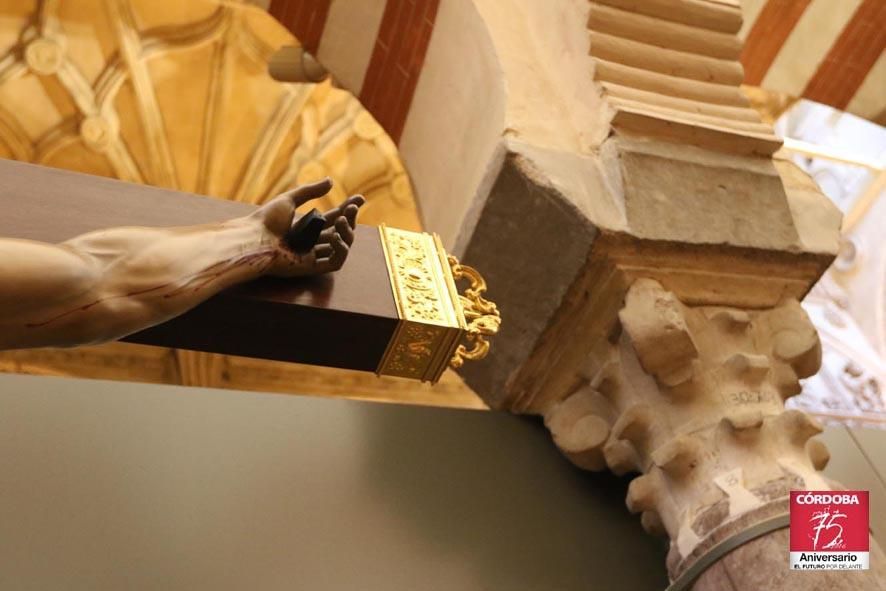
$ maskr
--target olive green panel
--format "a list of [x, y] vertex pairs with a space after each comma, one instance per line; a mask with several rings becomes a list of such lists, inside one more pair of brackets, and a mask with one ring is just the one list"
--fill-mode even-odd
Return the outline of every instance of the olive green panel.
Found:
[[863, 428], [850, 429], [840, 426], [829, 426], [821, 436], [831, 452], [831, 461], [825, 470], [827, 476], [840, 482], [850, 489], [870, 490], [870, 524], [873, 536], [882, 547], [886, 547], [886, 488], [883, 477], [886, 472], [886, 431]]
[[666, 587], [664, 542], [646, 535], [624, 506], [626, 482], [608, 474], [590, 475], [573, 468], [558, 453], [539, 422], [499, 413], [410, 407], [328, 399], [24, 376], [0, 376], [0, 589], [140, 590], [480, 591], [657, 591]]
[[849, 430], [852, 437], [865, 457], [869, 462], [882, 486], [886, 475], [886, 430], [866, 428], [854, 428]]
[[886, 489], [883, 485], [883, 481], [868, 458], [859, 446], [855, 436], [859, 433], [870, 433], [870, 442], [879, 442], [880, 447], [886, 446], [886, 431], [878, 431], [870, 429], [852, 429], [833, 425], [828, 427], [820, 437], [827, 445], [831, 453], [831, 460], [824, 472], [827, 477], [838, 481], [849, 489], [870, 491], [870, 510], [871, 532], [881, 547], [886, 547]]

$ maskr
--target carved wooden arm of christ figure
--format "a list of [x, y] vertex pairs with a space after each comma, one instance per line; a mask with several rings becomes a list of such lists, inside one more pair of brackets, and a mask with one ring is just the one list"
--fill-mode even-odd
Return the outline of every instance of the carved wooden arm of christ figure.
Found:
[[365, 201], [356, 195], [324, 214], [326, 227], [311, 250], [301, 255], [290, 249], [282, 239], [293, 225], [296, 207], [329, 192], [332, 183], [328, 180], [302, 186], [275, 198], [250, 215], [220, 223], [186, 227], [155, 228], [137, 227], [114, 228], [88, 233], [59, 244], [0, 238], [0, 350], [49, 346], [66, 347], [115, 340], [178, 316], [230, 286], [266, 275], [293, 277], [320, 274], [338, 270], [344, 263], [353, 240], [358, 209]]

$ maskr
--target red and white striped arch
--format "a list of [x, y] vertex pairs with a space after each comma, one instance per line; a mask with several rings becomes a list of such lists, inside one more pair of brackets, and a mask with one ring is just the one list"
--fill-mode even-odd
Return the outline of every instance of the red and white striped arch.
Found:
[[[746, 83], [827, 104], [886, 125], [886, 0], [742, 0], [745, 22], [740, 34], [745, 43], [742, 59], [746, 72]], [[336, 56], [336, 76], [363, 101], [396, 141], [401, 135], [434, 26], [439, 0], [271, 0], [270, 11], [325, 63], [332, 54]]]
[[886, 125], [886, 5], [885, 0], [742, 0], [745, 22], [740, 34], [745, 42], [742, 58], [746, 83], [833, 106]]
[[269, 11], [283, 24], [324, 64], [336, 63], [335, 74], [342, 84], [356, 95], [396, 142], [400, 139], [434, 26], [439, 0], [363, 0], [356, 2], [345, 0], [272, 0]]

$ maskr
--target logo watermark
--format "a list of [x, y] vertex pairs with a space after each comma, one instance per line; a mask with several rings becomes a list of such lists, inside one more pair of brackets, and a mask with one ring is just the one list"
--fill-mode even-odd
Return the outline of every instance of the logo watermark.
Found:
[[865, 570], [869, 568], [869, 506], [868, 491], [790, 491], [790, 568], [797, 570]]

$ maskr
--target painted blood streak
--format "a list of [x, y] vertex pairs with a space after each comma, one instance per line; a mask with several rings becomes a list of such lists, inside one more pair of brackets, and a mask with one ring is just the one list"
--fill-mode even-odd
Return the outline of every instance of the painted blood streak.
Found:
[[269, 263], [276, 257], [276, 252], [270, 251], [265, 251], [243, 256], [230, 263], [229, 267], [219, 271], [209, 272], [219, 265], [217, 264], [212, 266], [190, 277], [186, 282], [169, 293], [162, 295], [166, 299], [187, 293], [195, 293], [215, 280], [224, 275], [242, 266], [256, 266], [262, 263], [266, 258]]
[[232, 261], [222, 261], [183, 278], [184, 284], [180, 284], [182, 280], [169, 282], [161, 285], [124, 294], [100, 298], [88, 304], [63, 312], [44, 321], [24, 324], [26, 328], [41, 328], [77, 313], [87, 311], [95, 306], [108, 301], [148, 294], [170, 288], [174, 288], [171, 292], [163, 294], [163, 298], [166, 299], [187, 293], [195, 293], [217, 279], [244, 266], [256, 267], [265, 263], [270, 264], [279, 254], [275, 251], [261, 251], [242, 256]]

